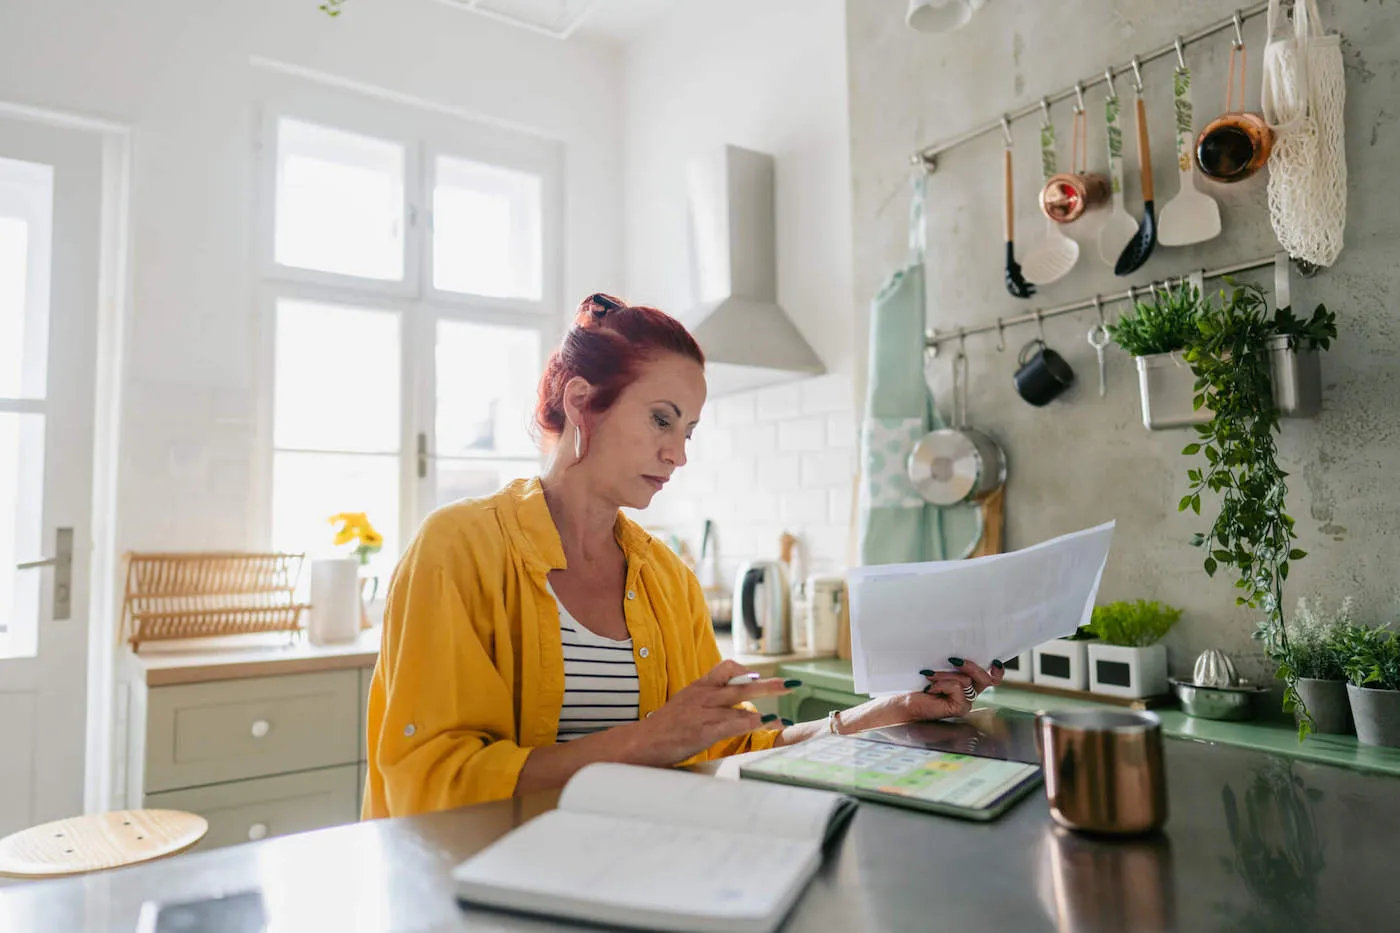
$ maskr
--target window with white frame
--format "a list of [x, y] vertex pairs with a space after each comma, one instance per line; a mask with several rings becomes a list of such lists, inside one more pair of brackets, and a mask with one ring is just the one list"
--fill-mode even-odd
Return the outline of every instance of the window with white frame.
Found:
[[385, 580], [409, 536], [429, 510], [458, 499], [490, 494], [511, 478], [536, 473], [540, 460], [529, 428], [545, 347], [558, 328], [557, 284], [558, 153], [552, 144], [426, 115], [373, 128], [298, 114], [280, 113], [268, 121], [264, 189], [271, 204], [264, 222], [264, 274], [269, 326], [268, 534], [273, 548], [315, 555], [333, 553], [330, 515], [364, 512], [385, 540], [369, 571]]

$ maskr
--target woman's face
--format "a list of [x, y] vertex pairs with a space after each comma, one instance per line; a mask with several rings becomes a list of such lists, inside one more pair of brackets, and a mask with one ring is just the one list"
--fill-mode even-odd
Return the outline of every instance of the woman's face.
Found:
[[[644, 363], [637, 379], [622, 391], [611, 409], [587, 419], [593, 428], [584, 428], [584, 459], [573, 469], [586, 469], [595, 487], [618, 505], [643, 510], [675, 471], [687, 463], [686, 446], [707, 396], [703, 367], [687, 357], [669, 353]], [[560, 443], [571, 446], [573, 438], [566, 436]]]

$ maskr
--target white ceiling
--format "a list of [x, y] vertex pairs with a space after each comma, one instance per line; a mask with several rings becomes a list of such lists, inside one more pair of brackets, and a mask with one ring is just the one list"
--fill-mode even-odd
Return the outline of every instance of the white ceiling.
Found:
[[438, 0], [446, 4], [559, 38], [575, 37], [618, 45], [624, 45], [634, 40], [684, 0]]

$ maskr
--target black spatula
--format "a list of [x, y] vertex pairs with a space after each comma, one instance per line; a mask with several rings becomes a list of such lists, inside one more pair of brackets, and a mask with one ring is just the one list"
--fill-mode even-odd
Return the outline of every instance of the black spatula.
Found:
[[1135, 237], [1124, 248], [1115, 265], [1115, 275], [1126, 276], [1138, 270], [1148, 261], [1156, 245], [1157, 225], [1155, 214], [1153, 178], [1145, 104], [1139, 91], [1136, 101], [1137, 134], [1141, 180], [1144, 202], [1144, 214]]

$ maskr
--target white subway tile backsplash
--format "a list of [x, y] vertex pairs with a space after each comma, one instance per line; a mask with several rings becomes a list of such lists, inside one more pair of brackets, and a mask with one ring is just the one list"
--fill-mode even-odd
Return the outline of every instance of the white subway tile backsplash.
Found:
[[831, 487], [828, 492], [829, 500], [829, 518], [830, 522], [844, 526], [850, 522], [854, 495], [854, 486], [849, 482], [844, 484]]
[[756, 475], [758, 487], [765, 490], [778, 491], [794, 488], [800, 480], [800, 457], [796, 454], [774, 454], [769, 456], [758, 458]]
[[770, 423], [759, 423], [737, 428], [733, 432], [733, 452], [744, 457], [762, 457], [773, 453], [777, 449], [778, 425]]
[[716, 420], [720, 427], [732, 427], [751, 424], [755, 421], [754, 393], [741, 393], [716, 400], [715, 404]]
[[843, 374], [831, 374], [810, 379], [801, 383], [803, 413], [810, 414], [851, 411], [854, 403], [852, 382], [849, 377]]
[[840, 486], [850, 486], [854, 473], [855, 458], [853, 449], [847, 448], [809, 453], [802, 458], [801, 471], [801, 485], [805, 488], [834, 488]]
[[857, 436], [856, 420], [852, 411], [831, 413], [827, 417], [827, 442], [829, 446], [839, 448], [856, 446]]
[[825, 448], [827, 443], [827, 426], [825, 417], [810, 417], [778, 424], [778, 449], [787, 452], [819, 451]]
[[717, 494], [722, 497], [730, 497], [750, 492], [755, 482], [755, 462], [754, 458], [735, 455], [716, 469]]
[[779, 503], [779, 515], [784, 522], [793, 523], [822, 523], [827, 521], [829, 516], [828, 491], [815, 489], [786, 492], [782, 494]]
[[734, 432], [739, 428], [727, 429], [714, 425], [702, 423], [687, 446], [687, 454], [692, 460], [722, 458], [727, 457], [732, 453], [734, 446], [733, 442]]
[[802, 396], [799, 384], [788, 384], [761, 389], [755, 393], [757, 419], [764, 421], [778, 421], [796, 417], [802, 412]]
[[778, 508], [778, 494], [760, 491], [750, 493], [740, 498], [742, 513], [747, 520], [757, 522], [770, 522], [780, 520], [780, 514]]

